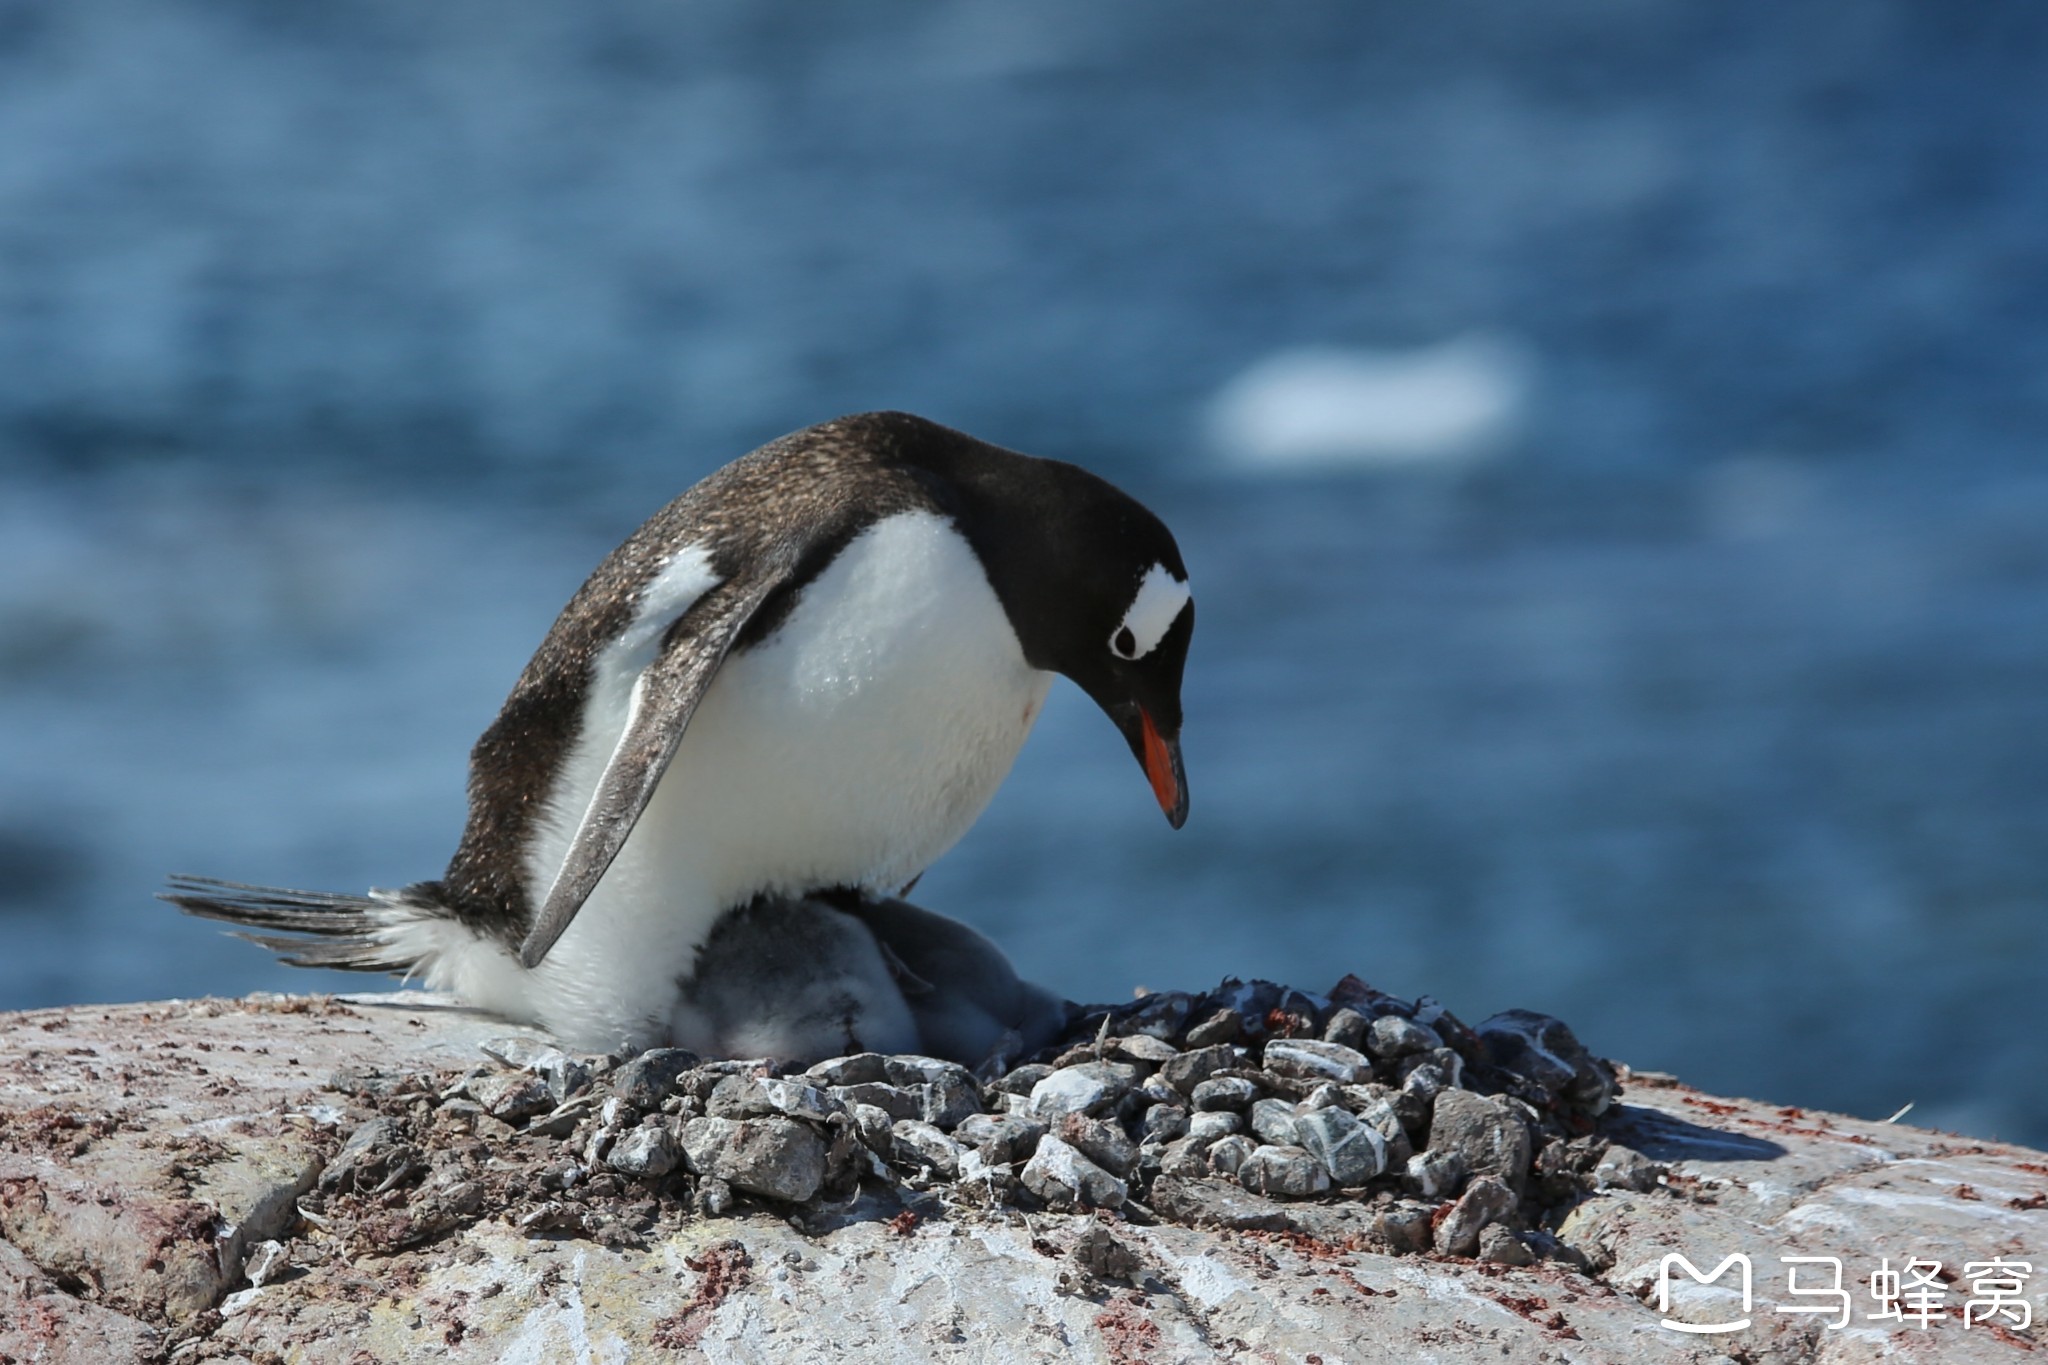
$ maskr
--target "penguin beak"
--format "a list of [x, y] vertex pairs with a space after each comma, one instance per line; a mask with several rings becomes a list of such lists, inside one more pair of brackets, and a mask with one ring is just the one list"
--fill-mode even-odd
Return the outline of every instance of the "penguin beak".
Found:
[[1140, 725], [1140, 757], [1155, 796], [1171, 827], [1177, 830], [1183, 826], [1187, 816], [1189, 800], [1178, 734], [1170, 738], [1162, 736], [1149, 710], [1139, 707]]

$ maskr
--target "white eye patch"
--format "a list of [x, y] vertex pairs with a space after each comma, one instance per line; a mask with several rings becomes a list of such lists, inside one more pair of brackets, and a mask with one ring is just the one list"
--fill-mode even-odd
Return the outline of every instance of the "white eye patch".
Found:
[[1142, 579], [1136, 595], [1110, 640], [1111, 652], [1129, 661], [1141, 658], [1153, 651], [1191, 599], [1191, 591], [1187, 583], [1163, 565], [1155, 563]]

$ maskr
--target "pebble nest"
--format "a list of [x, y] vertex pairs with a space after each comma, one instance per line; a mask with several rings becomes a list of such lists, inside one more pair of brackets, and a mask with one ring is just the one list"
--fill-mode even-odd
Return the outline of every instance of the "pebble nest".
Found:
[[383, 1252], [438, 1239], [480, 1219], [499, 1218], [528, 1232], [639, 1246], [662, 1222], [769, 1209], [809, 1232], [894, 1208], [906, 1228], [923, 1217], [1099, 1209], [1113, 1220], [1164, 1221], [1311, 1237], [1342, 1246], [1526, 1264], [1543, 1257], [1583, 1266], [1581, 1255], [1551, 1235], [1563, 1213], [1596, 1187], [1654, 1188], [1661, 1169], [1598, 1132], [1621, 1090], [1615, 1066], [1588, 1053], [1559, 1019], [1512, 1009], [1469, 1028], [1432, 999], [1399, 1000], [1348, 976], [1324, 996], [1266, 982], [1227, 981], [1209, 993], [1167, 992], [1081, 1012], [1064, 1042], [1021, 1064], [975, 1070], [934, 1057], [855, 1054], [806, 1066], [770, 1060], [709, 1060], [672, 1048], [625, 1056], [581, 1056], [513, 1037], [486, 1043], [480, 1064], [462, 1076], [344, 1072], [328, 1082], [377, 1111], [339, 1147], [299, 1209], [319, 1240]]

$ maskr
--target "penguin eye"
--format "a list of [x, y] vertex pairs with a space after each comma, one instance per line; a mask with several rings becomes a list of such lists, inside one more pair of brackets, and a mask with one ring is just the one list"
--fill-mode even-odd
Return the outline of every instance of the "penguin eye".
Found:
[[1113, 654], [1125, 660], [1135, 661], [1148, 655], [1157, 648], [1192, 600], [1186, 579], [1161, 564], [1154, 564], [1141, 579], [1136, 593], [1109, 643]]

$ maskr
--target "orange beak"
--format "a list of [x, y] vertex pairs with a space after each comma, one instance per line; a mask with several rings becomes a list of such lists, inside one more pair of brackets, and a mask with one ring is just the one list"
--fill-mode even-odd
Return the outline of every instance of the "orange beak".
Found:
[[1149, 712], [1140, 708], [1143, 765], [1158, 803], [1172, 826], [1177, 829], [1185, 823], [1188, 805], [1187, 788], [1177, 739], [1170, 741], [1161, 736]]

